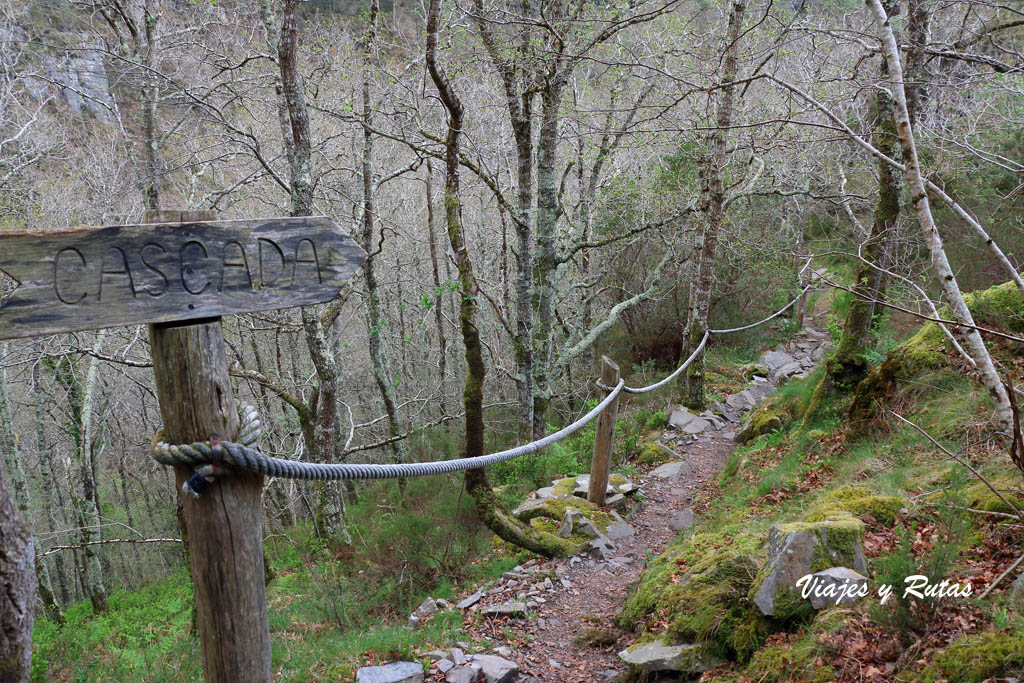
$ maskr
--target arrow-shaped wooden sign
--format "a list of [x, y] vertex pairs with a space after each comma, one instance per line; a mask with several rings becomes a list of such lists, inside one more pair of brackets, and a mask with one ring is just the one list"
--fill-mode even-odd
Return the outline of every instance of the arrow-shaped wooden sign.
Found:
[[366, 252], [328, 217], [296, 217], [71, 228], [36, 232], [0, 232], [0, 340], [123, 325], [214, 317], [229, 314], [302, 306], [329, 301], [364, 262]]

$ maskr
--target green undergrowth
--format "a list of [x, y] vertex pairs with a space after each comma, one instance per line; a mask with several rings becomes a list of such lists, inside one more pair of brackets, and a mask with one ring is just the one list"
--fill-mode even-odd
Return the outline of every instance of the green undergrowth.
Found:
[[[417, 651], [453, 644], [461, 635], [462, 615], [456, 610], [443, 610], [413, 631], [405, 628], [406, 618], [425, 597], [452, 599], [483, 580], [491, 579], [532, 557], [529, 553], [493, 547], [491, 534], [476, 520], [470, 497], [462, 491], [460, 477], [408, 480], [403, 503], [394, 482], [377, 482], [364, 490], [358, 503], [348, 508], [348, 520], [355, 542], [351, 548], [332, 549], [305, 525], [269, 537], [264, 546], [277, 575], [266, 591], [276, 680], [299, 681], [351, 681], [355, 668], [368, 662], [415, 658]], [[68, 609], [66, 626], [58, 627], [40, 615], [36, 620], [32, 680], [202, 681], [200, 646], [190, 631], [192, 592], [188, 575], [181, 570], [139, 590], [113, 592], [108, 612], [93, 616], [87, 602]]]
[[[658, 558], [653, 559], [619, 615], [619, 626], [637, 631], [639, 643], [664, 638], [668, 643], [691, 644], [731, 661], [731, 666], [705, 675], [705, 679], [731, 681], [832, 681], [835, 655], [827, 635], [865, 614], [875, 626], [890, 631], [907, 646], [925, 633], [939, 606], [930, 602], [909, 607], [898, 599], [879, 606], [877, 593], [851, 607], [815, 612], [809, 607], [784, 620], [764, 617], [751, 601], [756, 574], [767, 561], [767, 538], [770, 525], [800, 525], [828, 520], [859, 520], [868, 536], [896, 537], [894, 549], [868, 556], [869, 586], [918, 572], [954, 577], [972, 569], [971, 553], [983, 547], [992, 520], [965, 510], [969, 507], [1005, 513], [1012, 509], [910, 426], [879, 418], [872, 429], [853, 437], [842, 420], [846, 406], [827, 406], [810, 425], [799, 419], [817, 385], [817, 375], [789, 382], [768, 404], [770, 410], [783, 411], [791, 418], [733, 450], [712, 491], [703, 501], [692, 535], [679, 535]], [[985, 390], [947, 365], [925, 368], [902, 386], [895, 397], [902, 413], [956, 452], [967, 443], [988, 443], [993, 430], [991, 404]], [[983, 680], [1024, 668], [1024, 616], [999, 593], [980, 607], [991, 621], [975, 627], [981, 634], [966, 636], [903, 666], [904, 680]], [[975, 465], [1015, 508], [1024, 509], [1024, 485], [1002, 450], [975, 459]], [[923, 548], [915, 535], [926, 529], [932, 541]]]

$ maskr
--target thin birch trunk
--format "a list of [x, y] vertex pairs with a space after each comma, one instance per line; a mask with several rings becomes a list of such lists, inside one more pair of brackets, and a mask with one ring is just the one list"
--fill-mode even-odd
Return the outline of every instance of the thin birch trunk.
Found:
[[957, 321], [966, 327], [959, 329], [964, 347], [975, 361], [982, 382], [993, 398], [1000, 426], [1009, 434], [1014, 433], [1013, 412], [1008, 395], [980, 333], [975, 329], [973, 317], [964, 300], [953, 270], [944, 251], [942, 240], [930, 208], [925, 182], [920, 167], [908, 106], [899, 51], [888, 16], [880, 0], [868, 0], [879, 29], [884, 57], [888, 64], [895, 109], [897, 134], [904, 151], [905, 176], [911, 192], [914, 209], [930, 251], [932, 265], [940, 280], [945, 299]]

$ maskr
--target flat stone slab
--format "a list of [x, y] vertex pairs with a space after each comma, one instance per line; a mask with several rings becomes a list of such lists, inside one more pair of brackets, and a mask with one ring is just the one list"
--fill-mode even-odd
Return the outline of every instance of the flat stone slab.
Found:
[[525, 602], [517, 601], [509, 601], [504, 603], [493, 605], [489, 605], [483, 608], [482, 612], [484, 615], [501, 616], [524, 616], [527, 610], [527, 606]]
[[694, 419], [687, 423], [682, 429], [686, 434], [696, 435], [704, 432], [711, 426], [711, 422], [709, 420], [695, 416]]
[[681, 406], [677, 408], [670, 414], [668, 423], [669, 427], [681, 429], [697, 418], [697, 416], [684, 407]]
[[484, 592], [480, 590], [458, 602], [455, 606], [459, 609], [466, 609], [478, 603], [484, 596]]
[[678, 532], [688, 529], [693, 526], [694, 520], [694, 514], [692, 508], [688, 508], [676, 512], [669, 520], [669, 526], [673, 531]]
[[693, 644], [668, 645], [659, 640], [637, 647], [629, 648], [618, 653], [619, 658], [626, 663], [648, 672], [667, 671], [689, 671], [697, 673], [722, 665], [724, 661], [708, 657], [702, 658], [693, 658], [693, 652], [697, 647]]
[[761, 356], [759, 363], [770, 371], [769, 372], [774, 373], [780, 368], [795, 361], [793, 357], [784, 351], [774, 350], [768, 352]]
[[381, 666], [362, 667], [356, 671], [356, 683], [423, 683], [424, 677], [422, 665], [417, 662], [396, 662]]
[[688, 476], [693, 472], [687, 461], [676, 461], [661, 465], [650, 473], [653, 476], [664, 479], [676, 479], [682, 476]]

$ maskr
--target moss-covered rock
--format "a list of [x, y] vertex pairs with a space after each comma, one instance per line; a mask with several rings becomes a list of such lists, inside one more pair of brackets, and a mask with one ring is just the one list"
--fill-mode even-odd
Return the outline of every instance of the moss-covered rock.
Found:
[[868, 523], [873, 520], [883, 527], [891, 527], [896, 521], [900, 510], [909, 505], [909, 500], [896, 496], [872, 494], [867, 488], [849, 486], [832, 492], [824, 498], [819, 506], [811, 510], [804, 518], [806, 522], [818, 522], [830, 519], [836, 519], [851, 514]]
[[664, 633], [665, 643], [693, 645], [701, 657], [745, 661], [774, 629], [746, 598], [759, 564], [752, 554], [753, 539], [744, 537], [741, 544], [727, 545], [721, 536], [713, 533], [700, 533], [676, 542], [650, 564], [635, 592], [630, 596], [619, 615], [617, 623], [624, 628], [652, 629], [655, 633]]
[[770, 560], [758, 574], [751, 587], [748, 597], [762, 613], [780, 620], [789, 620], [810, 614], [812, 610], [810, 602], [802, 597], [795, 583], [803, 576], [832, 567], [842, 566], [854, 569], [863, 574], [868, 572], [862, 546], [865, 523], [845, 512], [836, 518], [818, 522], [803, 522], [775, 525], [769, 529], [769, 548]]
[[943, 679], [960, 683], [979, 683], [996, 678], [1009, 677], [1021, 677], [1024, 673], [1024, 631], [989, 631], [956, 639], [924, 670], [909, 677], [901, 676], [901, 680], [928, 681]]
[[741, 443], [752, 441], [763, 434], [769, 434], [780, 429], [793, 421], [793, 415], [776, 404], [770, 404], [756, 410], [751, 418], [741, 430], [736, 435], [736, 442]]
[[1001, 493], [1005, 501], [995, 494], [987, 485], [979, 481], [971, 484], [966, 491], [966, 496], [972, 507], [991, 512], [997, 512], [1007, 514], [1017, 514], [1012, 508], [1007, 505], [1007, 501], [1019, 510], [1024, 511], [1024, 490], [1020, 477], [1011, 475], [995, 477], [988, 479], [995, 489]]

